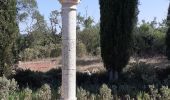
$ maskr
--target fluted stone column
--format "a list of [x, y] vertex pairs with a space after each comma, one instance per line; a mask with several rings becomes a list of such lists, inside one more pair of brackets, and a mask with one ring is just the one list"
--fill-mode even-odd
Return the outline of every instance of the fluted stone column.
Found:
[[76, 100], [76, 13], [77, 5], [79, 2], [79, 0], [59, 0], [62, 5], [62, 81], [61, 96], [61, 100]]

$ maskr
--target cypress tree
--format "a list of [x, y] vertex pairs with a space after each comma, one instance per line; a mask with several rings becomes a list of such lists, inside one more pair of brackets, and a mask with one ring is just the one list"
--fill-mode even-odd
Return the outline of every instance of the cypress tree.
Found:
[[105, 66], [109, 73], [109, 80], [112, 81], [117, 80], [118, 78], [119, 73], [121, 72], [122, 68], [126, 66], [129, 60], [130, 56], [131, 49], [132, 45], [133, 35], [133, 30], [136, 20], [136, 12], [137, 10], [138, 0], [99, 0], [100, 8], [100, 16], [101, 14], [100, 21], [100, 35], [101, 51], [101, 55]]
[[16, 5], [16, 0], [0, 0], [0, 5], [1, 3], [0, 10], [0, 76], [5, 75], [5, 76], [9, 76], [11, 73], [11, 68], [14, 62], [14, 53], [16, 53], [14, 49], [16, 44], [15, 44], [18, 33], [18, 27], [16, 21], [16, 16], [17, 12]]
[[169, 5], [167, 19], [167, 23], [168, 29], [166, 35], [166, 55], [169, 61], [170, 59], [170, 3]]

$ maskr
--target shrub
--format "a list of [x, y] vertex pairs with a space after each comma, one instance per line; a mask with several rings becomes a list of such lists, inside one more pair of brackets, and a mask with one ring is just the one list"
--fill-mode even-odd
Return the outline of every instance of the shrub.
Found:
[[99, 46], [100, 48], [100, 37], [99, 33], [100, 29], [99, 25], [97, 25], [89, 28], [85, 28], [84, 30], [77, 34], [77, 37], [78, 41], [79, 41], [85, 45], [84, 47], [86, 48], [87, 52], [88, 53], [94, 55], [96, 55], [96, 51]]
[[101, 100], [112, 100], [113, 98], [112, 94], [111, 93], [111, 89], [107, 87], [109, 86], [105, 85], [107, 84], [103, 84], [99, 90], [99, 95], [98, 99]]
[[150, 100], [150, 95], [149, 94], [144, 92], [141, 92], [137, 94], [137, 100]]
[[37, 93], [38, 99], [39, 100], [51, 100], [51, 95], [52, 97], [51, 90], [51, 89], [49, 85], [48, 84], [44, 84], [38, 91]]
[[51, 44], [44, 46], [38, 46], [34, 47], [30, 48], [32, 47], [24, 49], [20, 54], [20, 56], [21, 60], [27, 61], [25, 60], [31, 60], [41, 58], [56, 57], [60, 56], [61, 54], [61, 45], [55, 44], [57, 45]]
[[54, 47], [56, 48], [52, 48], [50, 55], [50, 57], [57, 57], [61, 55], [61, 47], [59, 46]]
[[3, 76], [4, 77], [0, 77], [0, 99], [8, 100], [9, 96], [10, 95], [14, 94], [14, 93], [18, 88], [17, 82], [13, 79], [12, 80], [8, 80], [7, 78]]
[[159, 93], [157, 92], [159, 92], [157, 88], [156, 89], [155, 85], [149, 85], [149, 91], [151, 99], [155, 100], [159, 97]]
[[170, 89], [166, 86], [162, 86], [160, 90], [161, 99], [164, 100], [170, 100]]
[[37, 59], [39, 54], [40, 54], [40, 52], [32, 48], [28, 48], [26, 49], [20, 53], [21, 60], [25, 60], [24, 61], [28, 60]]
[[151, 23], [149, 22], [143, 22], [140, 26], [135, 29], [133, 41], [133, 48], [134, 52], [140, 56], [147, 56], [145, 55], [154, 56], [156, 54], [164, 54], [165, 52], [166, 45], [165, 44], [166, 33], [165, 33], [163, 28], [164, 28], [166, 27], [162, 27], [160, 26], [156, 27], [152, 25], [152, 21]]
[[80, 100], [90, 100], [88, 98], [90, 94], [90, 93], [85, 90], [84, 89], [80, 87], [81, 88], [77, 88], [77, 99]]
[[118, 90], [117, 91], [119, 95], [123, 96], [128, 94], [132, 95], [133, 93], [134, 92], [135, 92], [134, 88], [132, 86], [128, 85], [120, 84], [122, 85], [118, 85]]
[[132, 81], [136, 80], [137, 82], [141, 81], [139, 82], [147, 84], [150, 85], [148, 84], [158, 83], [159, 80], [157, 79], [157, 75], [155, 70], [153, 66], [149, 64], [143, 63], [145, 62], [141, 62], [137, 64], [133, 64], [130, 66], [133, 66], [128, 68], [130, 69], [127, 69], [126, 75], [123, 75], [128, 79], [133, 79], [129, 81], [131, 81], [134, 80]]
[[19, 97], [20, 99], [21, 100], [32, 100], [32, 90], [27, 87], [28, 88], [26, 88], [21, 92]]
[[15, 93], [18, 89], [19, 86], [18, 85], [16, 81], [14, 80], [16, 79], [12, 79], [11, 81], [10, 79], [9, 91], [10, 89], [9, 94], [15, 94]]
[[85, 44], [84, 44], [80, 41], [78, 41], [76, 47], [76, 54], [78, 57], [82, 57], [86, 55], [86, 48]]
[[9, 95], [9, 89], [10, 81], [8, 80], [4, 77], [0, 77], [0, 98], [6, 100], [8, 99]]
[[31, 88], [40, 88], [43, 84], [44, 81], [43, 78], [44, 80], [43, 73], [39, 72], [34, 72], [30, 70], [17, 70], [16, 75], [14, 75], [14, 78], [18, 83], [21, 89], [21, 87], [22, 87], [26, 88], [25, 87], [29, 86]]

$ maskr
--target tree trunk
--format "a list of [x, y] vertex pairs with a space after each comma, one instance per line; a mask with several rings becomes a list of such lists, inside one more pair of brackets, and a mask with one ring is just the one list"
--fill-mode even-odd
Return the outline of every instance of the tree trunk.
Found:
[[118, 80], [119, 76], [118, 71], [114, 70], [116, 71], [110, 70], [109, 73], [109, 82], [113, 82]]

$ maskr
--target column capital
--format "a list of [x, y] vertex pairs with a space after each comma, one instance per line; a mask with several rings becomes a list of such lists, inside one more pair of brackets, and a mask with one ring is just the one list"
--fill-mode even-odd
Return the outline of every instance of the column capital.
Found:
[[67, 3], [73, 4], [77, 4], [81, 1], [79, 0], [60, 0], [58, 1], [62, 4]]

